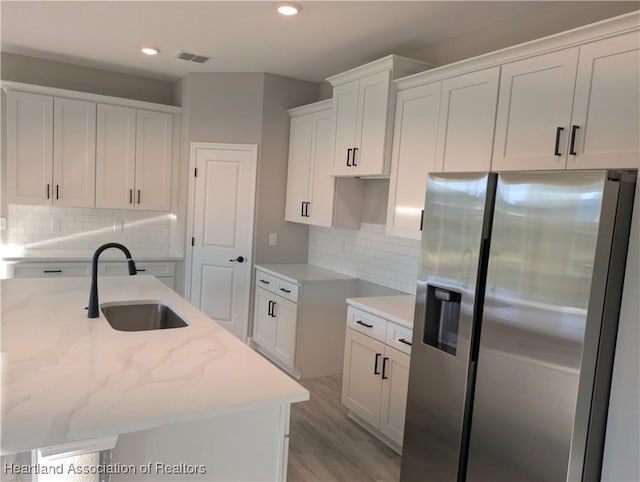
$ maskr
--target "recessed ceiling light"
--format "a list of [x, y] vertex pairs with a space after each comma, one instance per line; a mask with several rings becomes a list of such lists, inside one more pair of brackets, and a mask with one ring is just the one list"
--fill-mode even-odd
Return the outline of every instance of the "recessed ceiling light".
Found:
[[143, 47], [141, 50], [144, 54], [152, 56], [157, 54], [161, 51], [160, 50], [154, 47]]
[[278, 5], [277, 10], [280, 14], [288, 16], [296, 15], [302, 8], [301, 6], [295, 3], [289, 2], [281, 2], [276, 5]]

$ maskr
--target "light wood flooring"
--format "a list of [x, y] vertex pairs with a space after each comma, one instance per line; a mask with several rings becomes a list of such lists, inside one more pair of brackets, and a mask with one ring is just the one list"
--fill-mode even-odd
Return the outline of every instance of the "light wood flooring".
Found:
[[290, 438], [288, 468], [288, 482], [331, 482], [335, 481], [354, 482], [374, 481], [398, 482], [400, 474], [400, 456], [368, 432], [347, 417], [348, 410], [340, 403], [342, 376], [338, 375], [312, 379], [304, 379], [299, 382], [311, 392], [310, 401], [293, 404], [291, 408]]

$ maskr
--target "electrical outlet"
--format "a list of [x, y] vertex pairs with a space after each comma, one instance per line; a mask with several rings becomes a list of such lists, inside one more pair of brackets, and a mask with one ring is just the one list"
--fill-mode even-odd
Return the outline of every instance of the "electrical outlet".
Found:
[[113, 231], [115, 232], [119, 232], [124, 230], [124, 224], [122, 220], [115, 220], [113, 224]]
[[61, 220], [58, 218], [52, 218], [51, 221], [51, 230], [54, 231], [60, 231], [61, 229]]
[[7, 229], [7, 218], [5, 217], [0, 217], [0, 231], [3, 231]]
[[277, 244], [277, 233], [269, 233], [269, 246], [276, 246]]

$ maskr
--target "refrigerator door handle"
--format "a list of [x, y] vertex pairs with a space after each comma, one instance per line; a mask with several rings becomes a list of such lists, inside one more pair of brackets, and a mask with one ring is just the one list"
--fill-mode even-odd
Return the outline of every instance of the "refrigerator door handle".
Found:
[[474, 309], [472, 322], [473, 330], [471, 339], [470, 358], [470, 362], [476, 362], [478, 358], [480, 343], [480, 335], [482, 323], [482, 316], [484, 308], [484, 303], [487, 281], [488, 264], [490, 248], [490, 238], [482, 238], [479, 256], [479, 262], [477, 292], [474, 302]]

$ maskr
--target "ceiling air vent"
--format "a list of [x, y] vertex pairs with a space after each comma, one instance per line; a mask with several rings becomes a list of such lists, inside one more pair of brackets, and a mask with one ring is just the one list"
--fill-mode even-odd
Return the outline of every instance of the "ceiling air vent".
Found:
[[182, 60], [194, 62], [203, 64], [211, 58], [204, 56], [191, 53], [185, 51], [181, 51], [177, 53], [175, 57]]

